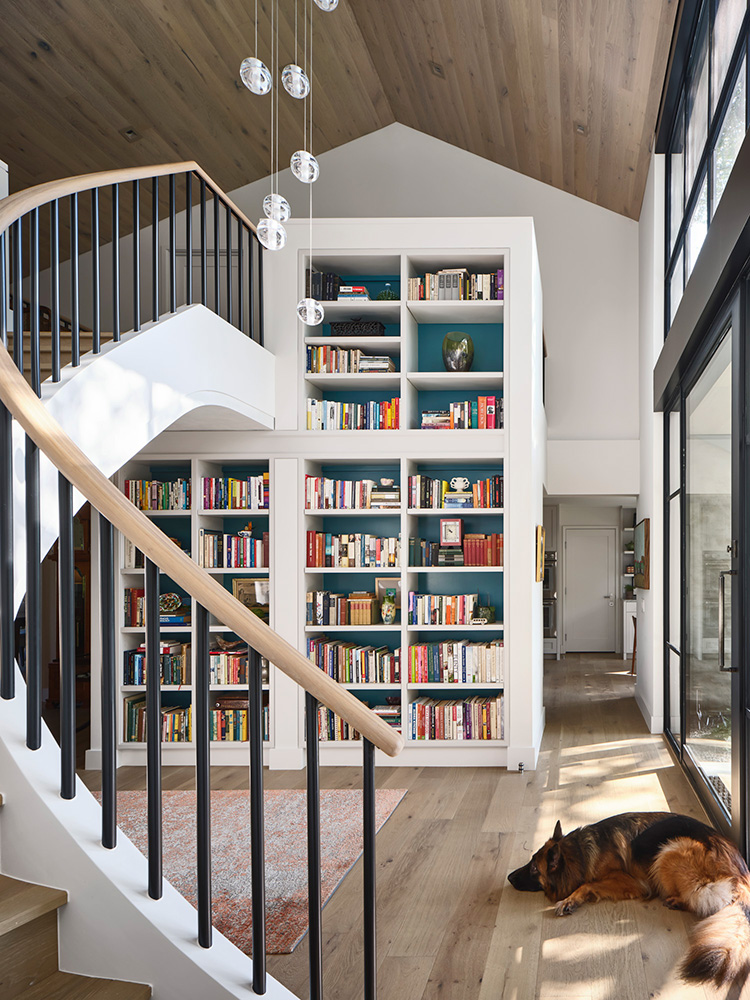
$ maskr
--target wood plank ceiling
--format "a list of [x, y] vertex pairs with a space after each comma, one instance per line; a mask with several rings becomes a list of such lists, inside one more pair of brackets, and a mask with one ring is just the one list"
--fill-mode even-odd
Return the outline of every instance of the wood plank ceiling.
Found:
[[[315, 153], [320, 153], [397, 121], [629, 217], [638, 218], [678, 0], [342, 0], [333, 14], [315, 10]], [[253, 0], [1, 0], [0, 17], [0, 157], [10, 163], [12, 191], [60, 176], [129, 165], [195, 158], [226, 191], [268, 174], [270, 100], [249, 94], [238, 79], [238, 66], [253, 49]], [[279, 146], [282, 167], [302, 140], [302, 105], [281, 94]], [[295, 0], [279, 0], [280, 65], [293, 59]], [[268, 61], [270, 54], [270, 0], [259, 0], [259, 54]], [[142, 138], [130, 144], [121, 132], [133, 128]]]

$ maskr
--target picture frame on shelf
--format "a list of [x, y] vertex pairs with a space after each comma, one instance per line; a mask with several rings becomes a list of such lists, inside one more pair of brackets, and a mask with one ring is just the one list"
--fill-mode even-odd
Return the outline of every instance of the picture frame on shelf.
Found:
[[635, 568], [634, 585], [635, 589], [650, 589], [650, 519], [646, 518], [635, 524], [634, 535], [634, 564]]
[[389, 576], [385, 577], [376, 577], [374, 582], [376, 598], [382, 604], [388, 590], [395, 590], [396, 593], [395, 598], [396, 608], [401, 608], [401, 595], [402, 591], [401, 584], [401, 578], [398, 576]]
[[267, 611], [269, 603], [269, 578], [260, 578], [242, 577], [232, 579], [232, 592], [234, 597], [247, 608], [257, 613], [257, 608], [266, 608], [266, 616], [260, 615], [267, 619]]
[[542, 582], [544, 577], [544, 568], [545, 546], [546, 534], [543, 525], [537, 525], [536, 530], [536, 559], [535, 582]]
[[461, 546], [463, 539], [463, 523], [461, 518], [440, 518], [440, 546]]

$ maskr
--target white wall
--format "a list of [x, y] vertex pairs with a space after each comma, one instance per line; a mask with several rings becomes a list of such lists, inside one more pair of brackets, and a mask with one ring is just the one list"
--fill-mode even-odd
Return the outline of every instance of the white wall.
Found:
[[653, 369], [663, 342], [663, 222], [664, 156], [656, 155], [652, 158], [639, 226], [640, 346], [640, 493], [637, 509], [637, 519], [650, 518], [650, 589], [637, 592], [637, 618], [638, 622], [636, 699], [651, 731], [660, 732], [663, 728], [663, 594], [662, 540], [663, 536], [662, 499], [662, 416], [653, 412]]
[[[544, 329], [548, 349], [546, 406], [550, 457], [554, 454], [557, 441], [636, 441], [638, 437], [638, 223], [404, 126], [394, 124], [320, 156], [321, 176], [313, 187], [315, 217], [533, 216], [538, 246], [545, 308]], [[608, 474], [606, 485], [597, 485], [602, 449], [582, 444], [578, 468], [588, 479], [585, 489], [562, 488], [554, 481], [554, 465], [546, 484], [549, 493], [633, 493], [638, 464], [629, 456], [621, 465], [622, 482]], [[258, 218], [270, 183], [264, 179], [231, 192], [234, 200], [252, 219]], [[287, 169], [280, 177], [280, 191], [290, 200], [294, 218], [307, 217], [309, 189], [295, 180]]]

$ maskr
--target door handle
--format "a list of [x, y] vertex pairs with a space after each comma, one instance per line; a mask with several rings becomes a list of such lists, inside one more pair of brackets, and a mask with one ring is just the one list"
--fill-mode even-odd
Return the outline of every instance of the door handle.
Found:
[[720, 671], [725, 672], [736, 672], [737, 668], [725, 666], [725, 578], [728, 576], [735, 576], [737, 572], [733, 570], [719, 571], [719, 596], [718, 617], [719, 639], [718, 664]]
[[604, 595], [603, 599], [608, 600], [610, 600], [612, 596], [611, 594], [607, 594], [609, 595]]

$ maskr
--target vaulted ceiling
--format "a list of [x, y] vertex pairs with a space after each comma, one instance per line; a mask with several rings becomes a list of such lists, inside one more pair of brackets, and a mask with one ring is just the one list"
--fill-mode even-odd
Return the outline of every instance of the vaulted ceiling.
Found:
[[[341, 0], [334, 13], [314, 9], [314, 151], [318, 154], [397, 121], [627, 216], [639, 214], [678, 0]], [[269, 174], [270, 99], [253, 96], [239, 82], [238, 65], [253, 49], [254, 0], [1, 0], [0, 19], [0, 158], [10, 162], [12, 191], [56, 177], [114, 167], [195, 158], [226, 191]], [[282, 168], [302, 142], [302, 107], [282, 93], [280, 102], [279, 149]], [[295, 0], [278, 0], [280, 64], [293, 60]], [[259, 55], [269, 61], [271, 0], [259, 0]], [[123, 135], [133, 129], [139, 138], [131, 143]]]

